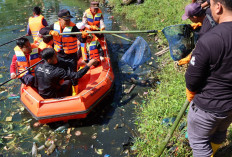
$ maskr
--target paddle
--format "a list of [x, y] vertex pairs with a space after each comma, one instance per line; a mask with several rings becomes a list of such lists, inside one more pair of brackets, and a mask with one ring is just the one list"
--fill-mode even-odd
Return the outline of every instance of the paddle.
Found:
[[181, 119], [187, 108], [189, 104], [189, 100], [188, 102], [187, 98], [179, 113], [178, 114], [176, 119], [173, 125], [172, 126], [170, 131], [167, 135], [163, 143], [162, 143], [158, 152], [158, 157], [160, 157], [162, 154], [167, 145], [167, 144], [171, 138], [175, 130]]
[[[17, 74], [16, 77], [17, 77], [23, 73], [29, 70], [33, 67], [37, 65], [43, 61], [44, 60], [40, 60], [40, 61], [34, 64], [23, 71]], [[14, 79], [11, 79], [13, 78], [9, 79], [6, 81], [0, 84], [0, 87], [10, 81]]]
[[25, 35], [22, 36], [17, 38], [5, 43], [0, 45], [0, 47], [10, 43], [21, 38], [27, 36]]

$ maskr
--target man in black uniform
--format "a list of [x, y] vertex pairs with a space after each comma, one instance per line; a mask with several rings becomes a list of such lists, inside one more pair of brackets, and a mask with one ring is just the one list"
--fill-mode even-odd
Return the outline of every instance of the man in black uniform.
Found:
[[96, 60], [90, 60], [88, 64], [82, 69], [77, 72], [72, 72], [69, 65], [70, 63], [61, 59], [58, 59], [54, 50], [55, 49], [49, 48], [47, 48], [42, 51], [42, 57], [45, 61], [45, 63], [43, 64], [38, 65], [35, 70], [35, 85], [38, 89], [39, 94], [44, 98], [55, 98], [67, 96], [70, 96], [72, 91], [70, 78], [71, 79], [78, 79], [82, 77], [89, 69], [92, 65], [96, 63]]
[[226, 138], [226, 133], [228, 128], [232, 121], [232, 43], [232, 0], [210, 0], [210, 6], [213, 18], [219, 24], [203, 35], [198, 41], [192, 55], [189, 66], [185, 75], [186, 81], [186, 88], [187, 97], [190, 103], [190, 107], [188, 115], [188, 136], [191, 148], [192, 148], [194, 157], [208, 157], [213, 156], [221, 144]]

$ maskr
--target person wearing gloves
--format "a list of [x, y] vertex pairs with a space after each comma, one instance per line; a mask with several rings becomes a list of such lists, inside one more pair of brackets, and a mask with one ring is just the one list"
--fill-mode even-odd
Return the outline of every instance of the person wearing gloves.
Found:
[[[191, 25], [191, 26], [194, 31], [198, 36], [198, 39], [204, 34], [215, 26], [216, 24], [212, 17], [211, 12], [209, 8], [206, 10], [202, 9], [201, 5], [198, 3], [190, 3], [192, 4], [188, 4], [185, 8], [185, 12], [182, 17], [182, 20], [186, 20], [188, 19], [192, 21], [193, 22]], [[181, 65], [188, 64], [191, 58], [191, 52], [188, 56], [178, 61], [178, 65]]]
[[232, 51], [232, 5], [231, 0], [211, 0], [210, 3], [211, 4], [210, 8], [214, 19], [218, 24], [212, 29], [204, 34], [198, 41], [194, 50], [193, 50], [191, 59], [185, 75], [187, 96], [188, 101], [191, 101], [187, 119], [187, 129], [189, 142], [192, 149], [194, 157], [213, 157], [220, 146], [226, 139], [227, 131], [228, 128], [232, 122], [232, 64], [231, 60], [232, 56], [231, 49]]
[[78, 40], [83, 43], [87, 40], [86, 39], [87, 33], [84, 31], [82, 31], [82, 34], [74, 35], [64, 35], [62, 36], [58, 34], [61, 33], [65, 33], [80, 32], [80, 31], [73, 22], [71, 22], [70, 18], [73, 18], [73, 16], [71, 16], [69, 11], [67, 9], [63, 9], [59, 11], [58, 16], [58, 21], [51, 25], [40, 30], [42, 31], [39, 31], [43, 34], [49, 34], [53, 36], [54, 46], [55, 51], [57, 52], [58, 56], [66, 61], [68, 61], [72, 63], [74, 69], [73, 70], [73, 71], [77, 71], [77, 60], [78, 60], [77, 56], [77, 52], [78, 48], [77, 41]]
[[105, 61], [104, 56], [104, 51], [102, 49], [100, 44], [96, 38], [97, 37], [92, 37], [94, 36], [90, 34], [88, 35], [87, 36], [86, 43], [81, 43], [81, 49], [83, 60], [83, 64], [85, 65], [90, 61], [88, 60], [95, 59], [97, 60], [96, 64], [94, 64], [94, 66], [98, 66], [101, 61]]
[[[85, 11], [83, 15], [82, 21], [85, 25], [86, 28], [90, 30], [95, 31], [99, 30], [101, 31], [105, 30], [105, 26], [103, 18], [102, 12], [99, 7], [99, 2], [96, 2], [94, 1], [90, 3], [90, 8]], [[105, 36], [102, 34], [97, 34], [95, 35], [99, 38], [103, 38]]]
[[57, 98], [67, 96], [71, 96], [72, 92], [71, 80], [78, 79], [85, 75], [89, 69], [93, 64], [95, 64], [96, 60], [90, 60], [88, 64], [83, 68], [77, 72], [72, 72], [72, 70], [70, 70], [68, 64], [70, 63], [63, 60], [58, 59], [56, 54], [53, 48], [47, 48], [42, 51], [42, 57], [45, 61], [45, 63], [41, 64], [38, 65], [35, 69], [35, 87], [37, 87], [38, 91], [38, 92], [42, 97], [46, 99], [51, 98]]

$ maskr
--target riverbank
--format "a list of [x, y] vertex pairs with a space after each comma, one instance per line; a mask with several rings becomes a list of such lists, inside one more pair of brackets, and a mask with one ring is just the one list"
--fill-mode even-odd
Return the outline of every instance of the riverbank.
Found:
[[[138, 156], [157, 156], [160, 145], [164, 140], [170, 129], [170, 126], [180, 110], [186, 99], [185, 90], [184, 67], [176, 67], [173, 60], [171, 58], [169, 53], [167, 53], [161, 57], [158, 57], [157, 60], [159, 67], [156, 73], [160, 83], [155, 89], [150, 91], [144, 103], [137, 106], [137, 126], [140, 136], [135, 141], [134, 148], [136, 148]], [[167, 26], [184, 23], [188, 23], [190, 20], [182, 21], [181, 17], [184, 12], [184, 6], [192, 1], [170, 0], [165, 0], [161, 1], [153, 0], [145, 0], [144, 4], [137, 5], [133, 4], [126, 6], [122, 6], [118, 0], [110, 0], [110, 4], [114, 6], [113, 12], [122, 15], [132, 24], [141, 30], [161, 30]], [[191, 156], [192, 153], [188, 143], [186, 131], [186, 114], [180, 122], [173, 136], [163, 154], [165, 156]], [[154, 43], [159, 45], [159, 47], [166, 47], [168, 44], [162, 33], [158, 33], [158, 40], [154, 38]], [[232, 139], [230, 135], [225, 145], [227, 145]]]

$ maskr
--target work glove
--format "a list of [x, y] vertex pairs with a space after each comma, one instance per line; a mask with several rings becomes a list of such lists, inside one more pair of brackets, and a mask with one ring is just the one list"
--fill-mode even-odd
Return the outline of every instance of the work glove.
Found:
[[187, 64], [190, 62], [191, 58], [191, 52], [189, 55], [182, 59], [178, 61], [178, 65], [182, 65]]
[[53, 30], [52, 29], [49, 33], [50, 35], [58, 37], [60, 36], [58, 32]]
[[189, 102], [191, 102], [194, 97], [196, 93], [197, 92], [192, 92], [187, 89], [189, 88], [186, 88], [186, 95]]
[[198, 22], [199, 23], [192, 23], [191, 26], [193, 29], [193, 30], [197, 29], [197, 28], [202, 26], [202, 23]]
[[104, 27], [100, 29], [100, 31], [104, 31], [106, 29]]
[[95, 25], [91, 25], [90, 28], [92, 30], [99, 30], [99, 28]]
[[101, 62], [104, 62], [105, 60], [105, 58], [101, 56], [100, 57]]
[[85, 31], [87, 30], [83, 31], [82, 32], [82, 38], [86, 38], [88, 35], [89, 34]]
[[11, 78], [11, 79], [15, 79], [16, 77], [16, 73], [12, 73], [10, 74]]

